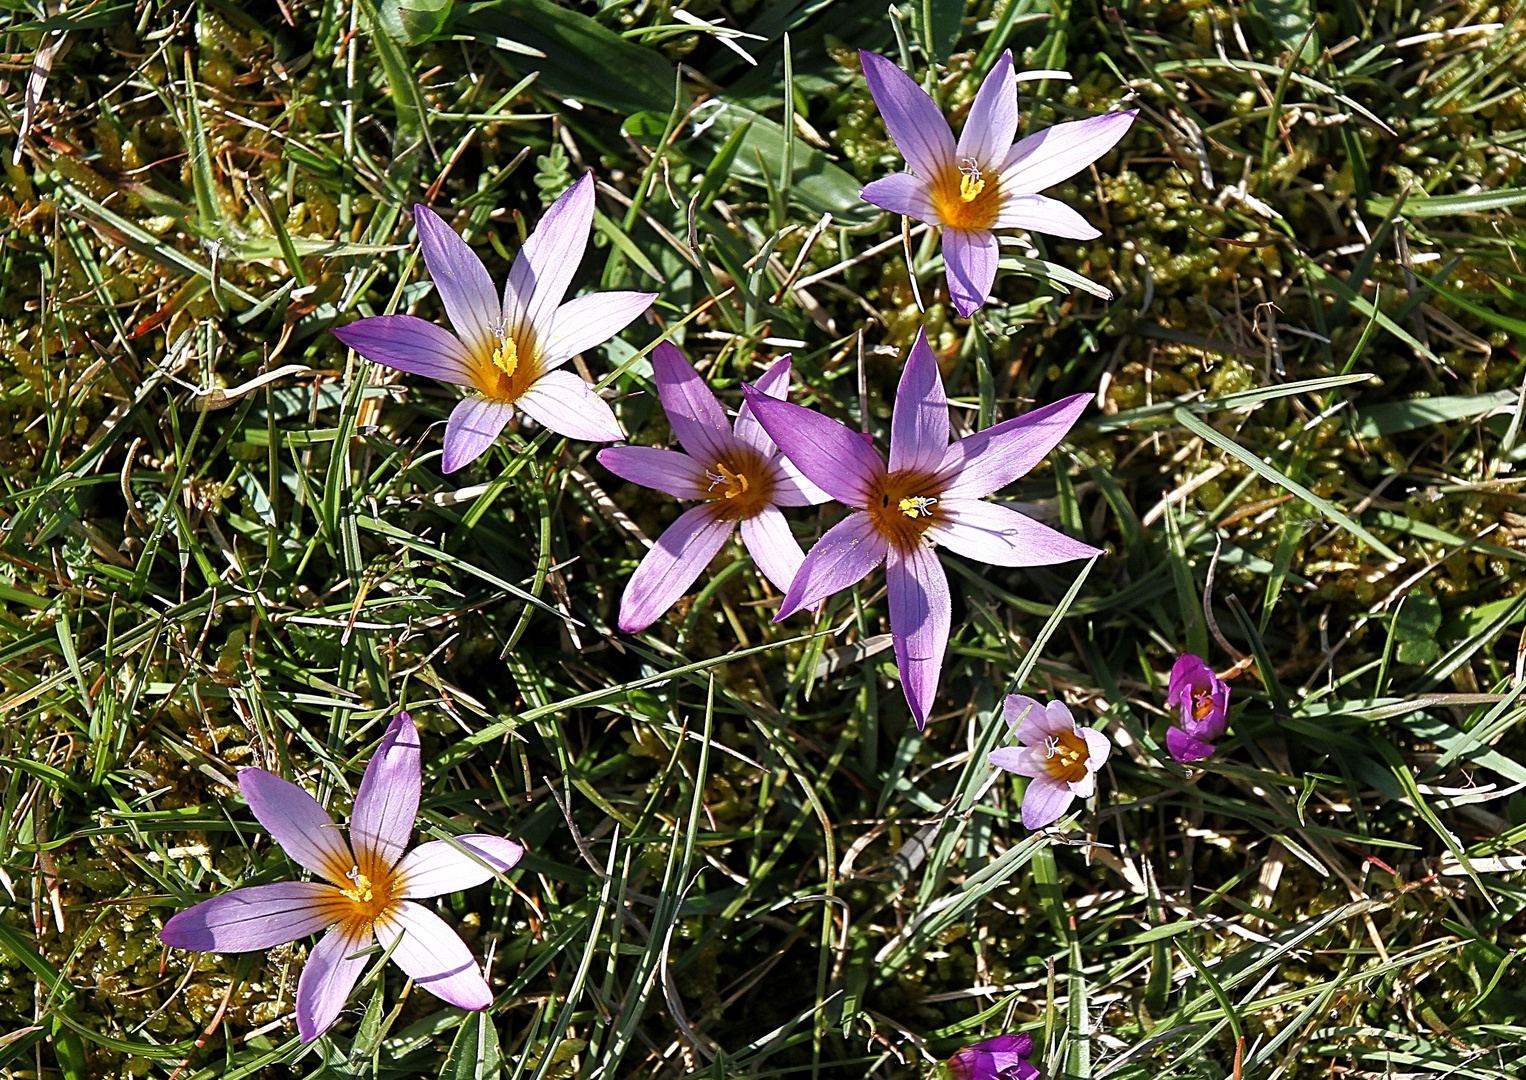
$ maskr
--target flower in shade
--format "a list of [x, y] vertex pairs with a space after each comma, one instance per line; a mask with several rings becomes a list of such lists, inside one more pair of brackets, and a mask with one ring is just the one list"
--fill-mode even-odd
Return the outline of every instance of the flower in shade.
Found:
[[952, 606], [947, 578], [932, 545], [939, 544], [978, 562], [1008, 566], [1046, 565], [1093, 556], [1100, 552], [985, 498], [1035, 467], [1070, 429], [1092, 395], [1078, 394], [950, 444], [949, 411], [937, 364], [924, 332], [920, 330], [905, 366], [894, 404], [888, 464], [856, 431], [808, 409], [771, 398], [756, 388], [744, 387], [746, 399], [765, 430], [806, 478], [855, 511], [826, 532], [805, 558], [784, 599], [776, 621], [858, 582], [884, 561], [893, 643], [904, 691], [919, 728], [925, 725], [935, 697], [950, 630]]
[[158, 936], [167, 946], [205, 952], [260, 951], [329, 928], [308, 956], [297, 987], [296, 1014], [302, 1041], [312, 1041], [334, 1022], [366, 963], [366, 951], [374, 939], [415, 982], [446, 1002], [467, 1009], [485, 1009], [493, 996], [468, 947], [443, 920], [415, 900], [453, 893], [482, 883], [517, 864], [525, 851], [518, 843], [497, 836], [472, 834], [424, 843], [404, 854], [418, 811], [422, 785], [419, 735], [407, 712], [396, 715], [366, 769], [354, 802], [348, 843], [319, 803], [300, 787], [260, 768], [240, 769], [239, 788], [259, 822], [291, 859], [327, 881], [290, 881], [233, 889], [177, 914], [166, 923]]
[[887, 129], [911, 170], [871, 182], [860, 193], [865, 200], [887, 210], [943, 227], [943, 251], [950, 294], [959, 314], [966, 317], [986, 302], [998, 268], [999, 246], [993, 229], [1023, 229], [1087, 241], [1101, 234], [1070, 206], [1038, 193], [1065, 180], [1109, 151], [1131, 127], [1137, 109], [1052, 125], [1013, 144], [1018, 124], [1017, 83], [1010, 51], [1005, 51], [977, 91], [957, 143], [945, 118], [930, 97], [892, 61], [876, 53], [860, 51], [864, 74]]
[[1179, 725], [1173, 724], [1166, 733], [1167, 748], [1175, 761], [1184, 764], [1210, 757], [1215, 751], [1214, 741], [1223, 735], [1227, 728], [1230, 687], [1199, 657], [1193, 654], [1181, 654], [1175, 662], [1169, 676], [1167, 704], [1179, 709]]
[[365, 317], [332, 332], [364, 358], [399, 370], [445, 381], [472, 390], [452, 411], [445, 431], [442, 468], [448, 474], [478, 458], [494, 441], [518, 408], [558, 435], [598, 442], [616, 441], [624, 437], [608, 404], [577, 374], [559, 368], [572, 357], [610, 339], [648, 307], [656, 294], [631, 292], [593, 293], [562, 303], [587, 244], [594, 213], [593, 174], [587, 173], [552, 204], [515, 258], [500, 301], [485, 266], [465, 242], [429, 207], [415, 205], [415, 220], [424, 259], [456, 334], [412, 315]]
[[[686, 511], [666, 530], [633, 573], [623, 594], [618, 624], [622, 631], [635, 633], [647, 627], [683, 595], [739, 525], [743, 543], [761, 570], [782, 591], [788, 590], [804, 557], [779, 507], [809, 505], [827, 501], [831, 497], [804, 477], [782, 455], [745, 402], [732, 424], [704, 380], [676, 347], [665, 341], [653, 351], [652, 363], [660, 400], [684, 452], [644, 446], [625, 446], [601, 450], [598, 461], [623, 479], [701, 504]], [[791, 369], [788, 355], [772, 365], [756, 383], [759, 393], [774, 400], [785, 397]]]
[[1101, 730], [1078, 724], [1064, 702], [1056, 700], [1043, 705], [1031, 698], [1013, 694], [1005, 699], [1004, 712], [1006, 721], [1023, 745], [999, 748], [991, 752], [988, 760], [998, 768], [1031, 778], [1022, 801], [1022, 818], [1025, 828], [1037, 829], [1057, 821], [1067, 810], [1074, 798], [1092, 798], [1096, 789], [1095, 773], [1109, 757], [1110, 743]]
[[1027, 1060], [1033, 1051], [1033, 1040], [1028, 1034], [1010, 1034], [990, 1038], [959, 1051], [949, 1059], [948, 1066], [953, 1080], [1037, 1080], [1039, 1069]]

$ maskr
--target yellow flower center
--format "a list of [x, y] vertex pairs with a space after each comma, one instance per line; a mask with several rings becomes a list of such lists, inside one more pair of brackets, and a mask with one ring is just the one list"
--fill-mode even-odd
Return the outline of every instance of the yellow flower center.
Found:
[[941, 488], [930, 474], [904, 471], [888, 475], [870, 494], [866, 508], [875, 527], [892, 544], [904, 549], [919, 543], [924, 532], [938, 520], [938, 498]]
[[1194, 704], [1193, 713], [1194, 718], [1198, 720], [1206, 719], [1214, 710], [1211, 689], [1194, 692], [1193, 699]]
[[519, 361], [518, 347], [515, 341], [505, 338], [494, 351], [491, 358], [493, 365], [501, 371], [504, 376], [512, 378], [517, 368]]
[[932, 508], [937, 505], [938, 499], [925, 496], [908, 496], [900, 499], [898, 503], [899, 510], [909, 518], [932, 517]]
[[716, 506], [723, 520], [739, 521], [754, 516], [772, 501], [773, 475], [772, 468], [751, 450], [740, 449], [730, 459], [716, 462], [712, 468], [705, 471], [710, 483], [706, 499]]
[[375, 896], [370, 879], [355, 866], [346, 876], [352, 883], [352, 887], [342, 890], [346, 896], [358, 904], [366, 904], [371, 902]]
[[533, 338], [528, 331], [504, 331], [497, 337], [476, 345], [472, 354], [469, 370], [473, 387], [490, 400], [502, 403], [513, 403], [524, 394], [538, 373], [535, 361], [537, 354]]
[[401, 879], [384, 866], [374, 865], [374, 861], [364, 869], [358, 865], [352, 867], [343, 877], [349, 884], [340, 888], [343, 909], [342, 921], [368, 927], [373, 924], [393, 903], [403, 883]]
[[1046, 767], [1052, 777], [1070, 784], [1084, 779], [1087, 771], [1086, 764], [1089, 758], [1089, 753], [1084, 739], [1073, 731], [1068, 731], [1046, 737], [1044, 745]]
[[973, 158], [965, 158], [956, 166], [947, 168], [930, 183], [930, 194], [940, 222], [944, 227], [974, 231], [988, 230], [994, 225], [1002, 204], [998, 174], [993, 170], [983, 170]]

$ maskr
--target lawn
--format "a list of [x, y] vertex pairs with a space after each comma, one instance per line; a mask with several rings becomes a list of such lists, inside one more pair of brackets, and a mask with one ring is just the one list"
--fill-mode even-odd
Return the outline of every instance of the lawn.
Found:
[[[1526, 356], [1526, 25], [1522, 2], [923, 0], [889, 7], [866, 0], [492, 0], [8, 1], [4, 7], [0, 292], [0, 1075], [32, 1080], [425, 1077], [521, 1080], [936, 1076], [955, 1052], [1002, 1033], [1032, 1036], [1031, 1064], [1049, 1078], [1518, 1077], [1526, 1033]], [[460, 1009], [405, 972], [411, 940], [358, 943], [331, 1027], [304, 1042], [298, 985], [319, 937], [238, 952], [169, 948], [158, 936], [173, 915], [230, 890], [305, 878], [300, 843], [345, 845], [320, 822], [277, 838], [256, 819], [250, 767], [285, 777], [346, 822], [368, 765], [398, 751], [400, 709], [416, 724], [421, 797], [412, 841], [461, 856], [479, 834], [513, 838], [525, 852], [418, 906], [468, 948], [492, 1005]], [[628, 479], [607, 425], [634, 447], [674, 447], [673, 372], [735, 414], [769, 371], [816, 420], [764, 400], [748, 412], [785, 450], [829, 427], [843, 436], [814, 466], [834, 499], [784, 507], [775, 552], [866, 517], [914, 538], [882, 568], [805, 599], [754, 559], [748, 524], [634, 624], [632, 577], [706, 507], [752, 506], [768, 492], [706, 458], [692, 504]], [[905, 70], [960, 133], [984, 79], [1007, 78], [1010, 49], [1024, 135], [1137, 109], [1122, 136], [1045, 188], [1094, 239], [1003, 227], [991, 297], [969, 315], [960, 236], [866, 202], [861, 188], [908, 167], [864, 72]], [[417, 336], [387, 366], [351, 327], [404, 314], [461, 332], [461, 292], [448, 274], [534, 272], [574, 204], [586, 215], [560, 266], [572, 297], [651, 293], [596, 342], [596, 298], [568, 320], [563, 413], [524, 389], [552, 330], [474, 352], [472, 376], [526, 395], [496, 439], [447, 420], [492, 398], [422, 374]], [[1069, 554], [1000, 566], [943, 537], [953, 495], [904, 485], [851, 518], [844, 476], [908, 438], [894, 410], [925, 399], [959, 440], [1053, 405], [1074, 414], [1002, 478], [997, 503]], [[1033, 745], [1040, 774], [1080, 753], [1096, 784], [1037, 829], [1022, 824], [1043, 783], [992, 766], [1019, 743], [1003, 705], [1009, 694], [1066, 705], [1080, 727]], [[1230, 693], [1210, 754], [1183, 763], [1169, 676], [1180, 654], [1201, 656]], [[945, 216], [1016, 190], [967, 155], [932, 197]], [[915, 667], [895, 644], [948, 578], [948, 648]], [[345, 896], [370, 898], [358, 849]]]

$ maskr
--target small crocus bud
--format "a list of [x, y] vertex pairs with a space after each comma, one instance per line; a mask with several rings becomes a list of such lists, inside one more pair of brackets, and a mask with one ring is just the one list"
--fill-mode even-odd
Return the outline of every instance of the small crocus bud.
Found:
[[1183, 764], [1208, 758], [1216, 751], [1213, 742], [1222, 736], [1227, 729], [1230, 688], [1200, 657], [1192, 654], [1183, 654], [1177, 658], [1169, 677], [1167, 704], [1178, 708], [1178, 721], [1168, 729], [1166, 739], [1167, 747], [1173, 759]]

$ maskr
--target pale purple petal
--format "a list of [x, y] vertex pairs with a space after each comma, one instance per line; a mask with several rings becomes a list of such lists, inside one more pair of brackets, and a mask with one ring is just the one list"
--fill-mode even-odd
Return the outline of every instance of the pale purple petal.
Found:
[[928, 342], [925, 329], [920, 327], [903, 369], [893, 408], [888, 469], [892, 473], [907, 471], [930, 473], [937, 469], [949, 445], [950, 421], [949, 410], [937, 362]]
[[990, 751], [989, 760], [991, 764], [1006, 771], [1031, 778], [1047, 775], [1048, 771], [1041, 752], [1035, 752], [1033, 748], [1022, 746], [1009, 746]]
[[885, 564], [890, 620], [896, 657], [905, 695], [919, 730], [925, 726], [935, 701], [951, 625], [951, 600], [946, 574], [932, 548], [918, 544], [907, 549], [891, 547]]
[[372, 937], [364, 926], [345, 923], [334, 927], [310, 952], [298, 982], [296, 1012], [301, 1042], [310, 1042], [326, 1031], [339, 1016], [368, 958], [354, 955], [370, 947]]
[[590, 385], [573, 371], [558, 370], [548, 372], [537, 378], [517, 401], [518, 407], [544, 427], [562, 436], [593, 442], [608, 442], [619, 441], [625, 438], [608, 403], [598, 396]]
[[524, 855], [523, 846], [509, 839], [485, 834], [466, 834], [452, 839], [426, 842], [411, 850], [396, 867], [402, 885], [398, 895], [405, 898], [427, 898], [461, 891], [483, 883], [515, 866]]
[[654, 377], [662, 404], [676, 438], [686, 451], [709, 469], [726, 460], [734, 453], [736, 445], [731, 423], [713, 392], [677, 347], [664, 341], [654, 349], [651, 355]]
[[[778, 454], [778, 448], [757, 420], [748, 404], [744, 401], [739, 409], [733, 425], [733, 433], [737, 440], [753, 449], [766, 458]], [[753, 384], [756, 390], [777, 401], [786, 399], [791, 371], [791, 356], [787, 354], [773, 364]]]
[[456, 471], [480, 457], [494, 442], [513, 415], [513, 405], [468, 395], [453, 408], [448, 420], [443, 442], [442, 471], [448, 474]]
[[1031, 746], [1041, 745], [1049, 736], [1073, 730], [1074, 725], [1069, 713], [1061, 702], [1050, 702], [1060, 706], [1059, 710], [1054, 710], [1030, 697], [1014, 694], [1007, 697], [1004, 703], [1004, 716], [1009, 727], [1015, 727], [1014, 733], [1021, 743]]
[[720, 518], [714, 505], [706, 504], [687, 510], [664, 532], [630, 577], [622, 598], [618, 626], [623, 632], [636, 633], [648, 627], [683, 595], [722, 547], [733, 531], [734, 523]]
[[1049, 825], [1058, 820], [1066, 811], [1075, 797], [1068, 784], [1048, 775], [1032, 779], [1024, 794], [1022, 802], [1022, 822], [1025, 828], [1036, 829]]
[[860, 511], [853, 513], [827, 531], [806, 555], [787, 592], [775, 621], [779, 621], [794, 613], [860, 581], [886, 558], [888, 545], [867, 514]]
[[985, 78], [972, 103], [958, 141], [955, 156], [961, 163], [967, 158], [973, 159], [981, 169], [1000, 169], [1016, 135], [1018, 123], [1017, 87], [1011, 52], [1006, 50]]
[[1066, 782], [1074, 796], [1083, 799], [1090, 799], [1096, 792], [1096, 778], [1094, 772], [1088, 770], [1080, 780]]
[[701, 500], [707, 498], [711, 481], [707, 477], [705, 467], [688, 455], [677, 451], [653, 447], [632, 445], [602, 449], [597, 456], [599, 462], [611, 472], [625, 480], [686, 500]]
[[1166, 731], [1166, 746], [1172, 758], [1179, 763], [1184, 764], [1212, 757], [1216, 750], [1215, 745], [1193, 738], [1181, 728], [1173, 725]]
[[760, 570], [782, 592], [787, 592], [804, 559], [804, 555], [792, 533], [788, 522], [776, 507], [769, 505], [753, 516], [741, 520], [740, 531], [742, 540]]
[[397, 370], [463, 386], [472, 384], [467, 350], [459, 339], [434, 323], [408, 315], [392, 315], [360, 319], [331, 331], [335, 337], [366, 359]]
[[1089, 771], [1095, 772], [1102, 767], [1110, 755], [1111, 743], [1101, 730], [1087, 725], [1078, 725], [1076, 729], [1086, 743], [1088, 754], [1086, 765]]
[[1020, 194], [1005, 198], [992, 228], [1005, 229], [1022, 229], [1070, 239], [1092, 240], [1102, 233], [1069, 205], [1058, 200], [1040, 194]]
[[773, 460], [773, 486], [772, 501], [777, 506], [794, 506], [815, 505], [832, 500], [831, 496], [806, 477], [788, 458], [781, 454]]
[[1071, 429], [1094, 395], [1077, 394], [976, 433], [950, 445], [939, 468], [944, 498], [984, 498], [1025, 474], [1042, 461]]
[[928, 183], [914, 173], [898, 172], [874, 181], [865, 186], [859, 193], [862, 199], [885, 210], [931, 224], [941, 224], [941, 219], [932, 200]]
[[348, 885], [345, 876], [355, 864], [341, 831], [314, 798], [300, 787], [274, 774], [258, 768], [243, 768], [237, 773], [240, 790], [258, 821], [289, 857], [303, 867], [342, 887]]
[[481, 260], [451, 227], [433, 211], [421, 203], [414, 206], [414, 218], [425, 262], [452, 325], [469, 352], [499, 338], [501, 310], [491, 278]]
[[774, 400], [744, 384], [744, 394], [756, 417], [770, 436], [799, 471], [833, 498], [850, 506], [861, 508], [866, 505], [872, 489], [886, 474], [885, 464], [873, 447], [859, 435], [840, 423], [802, 406]]
[[1100, 553], [1097, 549], [1069, 537], [1014, 510], [993, 503], [970, 499], [945, 497], [936, 508], [936, 522], [925, 534], [928, 539], [976, 562], [1005, 566], [1039, 566], [1092, 557]]
[[389, 909], [375, 924], [376, 938], [384, 949], [392, 949], [391, 958], [415, 983], [451, 1005], [470, 1010], [483, 1009], [492, 1003], [492, 994], [475, 959], [459, 935], [434, 913], [412, 901], [403, 901]]
[[997, 272], [999, 260], [999, 244], [995, 234], [988, 230], [978, 231], [944, 228], [942, 241], [947, 283], [956, 311], [966, 318], [987, 302]]
[[611, 339], [650, 307], [657, 294], [619, 291], [587, 294], [562, 304], [555, 312], [552, 336], [541, 347], [539, 365], [542, 370], [548, 370], [583, 352]]
[[399, 712], [390, 723], [377, 749], [368, 763], [355, 798], [350, 827], [350, 839], [359, 864], [377, 868], [394, 866], [405, 850], [417, 817], [422, 790], [421, 746], [417, 730], [407, 712]]
[[1001, 180], [1002, 190], [1013, 194], [1038, 192], [1062, 182], [1107, 153], [1127, 132], [1139, 110], [1134, 109], [1053, 125], [1028, 136], [1012, 146], [1004, 162]]
[[870, 92], [881, 114], [887, 130], [910, 167], [925, 179], [932, 180], [942, 171], [954, 166], [955, 141], [946, 120], [930, 97], [892, 61], [878, 54], [862, 50], [859, 55]]
[[595, 202], [593, 174], [587, 171], [549, 207], [513, 262], [505, 287], [503, 301], [504, 324], [510, 329], [533, 328], [536, 340], [549, 340], [555, 332], [556, 312], [561, 305], [586, 249], [594, 216]]
[[201, 952], [245, 952], [270, 948], [314, 933], [333, 923], [343, 912], [342, 897], [335, 887], [318, 882], [289, 881], [230, 890], [176, 914], [166, 922], [158, 937], [167, 946]]

